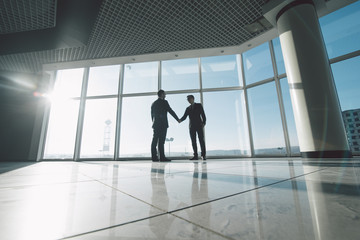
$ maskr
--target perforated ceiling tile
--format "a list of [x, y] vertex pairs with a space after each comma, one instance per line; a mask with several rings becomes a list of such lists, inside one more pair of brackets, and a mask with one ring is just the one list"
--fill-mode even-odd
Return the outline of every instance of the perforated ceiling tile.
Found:
[[96, 22], [91, 40], [89, 43], [88, 53], [87, 57], [93, 58], [100, 53], [102, 57], [122, 56], [193, 49], [238, 45], [247, 40], [251, 39], [254, 35], [245, 30], [244, 26], [254, 21], [261, 16], [261, 5], [265, 1], [206, 0], [190, 1], [166, 0], [168, 1], [159, 0], [157, 1], [106, 1]]
[[35, 30], [50, 28], [55, 26], [56, 4], [56, 0], [0, 0], [0, 34], [12, 33]]
[[[41, 71], [41, 64], [112, 57], [128, 56], [153, 53], [211, 48], [239, 45], [270, 29], [265, 27], [261, 32], [250, 33], [245, 27], [258, 19], [262, 16], [261, 9], [266, 0], [104, 0], [99, 12], [88, 42], [85, 47], [58, 49], [28, 53], [0, 56], [0, 70], [35, 72]], [[0, 0], [1, 9], [10, 19], [1, 19], [1, 33], [11, 32], [51, 26], [54, 13], [54, 0], [21, 0], [17, 1], [5, 0]], [[13, 7], [15, 2], [23, 6]], [[31, 23], [27, 22], [30, 17]]]

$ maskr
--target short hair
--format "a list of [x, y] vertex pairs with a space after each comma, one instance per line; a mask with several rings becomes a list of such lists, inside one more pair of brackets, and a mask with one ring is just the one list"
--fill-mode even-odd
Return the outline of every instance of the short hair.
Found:
[[194, 99], [196, 98], [192, 95], [188, 95], [187, 98], [188, 100], [190, 98]]
[[157, 94], [159, 98], [164, 92], [165, 94], [165, 91], [161, 89], [162, 90], [159, 90]]

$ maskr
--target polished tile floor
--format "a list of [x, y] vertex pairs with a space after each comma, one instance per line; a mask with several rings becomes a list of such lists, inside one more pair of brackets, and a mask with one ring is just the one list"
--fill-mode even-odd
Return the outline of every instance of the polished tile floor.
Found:
[[147, 161], [107, 162], [96, 161], [88, 162], [0, 163], [0, 239], [16, 240], [65, 239], [233, 239], [319, 239], [323, 240], [342, 239], [360, 239], [360, 159], [323, 159], [277, 158], [267, 159], [228, 159], [191, 162], [187, 160], [164, 163], [154, 163]]

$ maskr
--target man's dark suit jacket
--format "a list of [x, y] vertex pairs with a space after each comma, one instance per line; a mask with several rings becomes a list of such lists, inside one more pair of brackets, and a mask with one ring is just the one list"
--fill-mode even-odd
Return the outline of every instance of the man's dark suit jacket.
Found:
[[168, 102], [167, 101], [160, 98], [159, 98], [155, 101], [154, 101], [151, 107], [151, 116], [153, 124], [152, 123], [152, 128], [167, 128], [169, 127], [168, 123], [167, 112], [169, 112], [176, 120], [180, 120], [176, 114], [171, 108]]
[[180, 120], [182, 121], [186, 119], [186, 118], [188, 115], [190, 120], [189, 123], [189, 128], [196, 128], [201, 127], [206, 124], [206, 118], [203, 107], [202, 106], [200, 103], [194, 103], [192, 109], [192, 105], [186, 108], [185, 112], [183, 116]]

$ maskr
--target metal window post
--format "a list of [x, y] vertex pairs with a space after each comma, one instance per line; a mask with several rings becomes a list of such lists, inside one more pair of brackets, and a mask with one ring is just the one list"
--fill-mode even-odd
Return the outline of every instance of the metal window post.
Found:
[[114, 160], [118, 160], [120, 155], [120, 140], [121, 128], [122, 108], [122, 96], [123, 92], [124, 72], [124, 64], [122, 64], [121, 66], [120, 64], [119, 83], [118, 92], [117, 111], [115, 136], [114, 151]]
[[77, 128], [75, 143], [74, 157], [74, 161], [78, 161], [80, 158], [80, 153], [82, 137], [83, 126], [85, 110], [86, 98], [87, 93], [87, 89], [89, 74], [89, 67], [88, 67], [84, 69], [82, 87], [80, 99], [80, 103], [79, 110]]
[[278, 99], [279, 106], [282, 123], [284, 139], [285, 141], [287, 156], [291, 156], [291, 150], [289, 136], [287, 123], [282, 93], [281, 89], [280, 80], [278, 77], [278, 74], [276, 61], [273, 44], [272, 41], [269, 41], [269, 47], [271, 55], [272, 64], [275, 78], [275, 81]]

